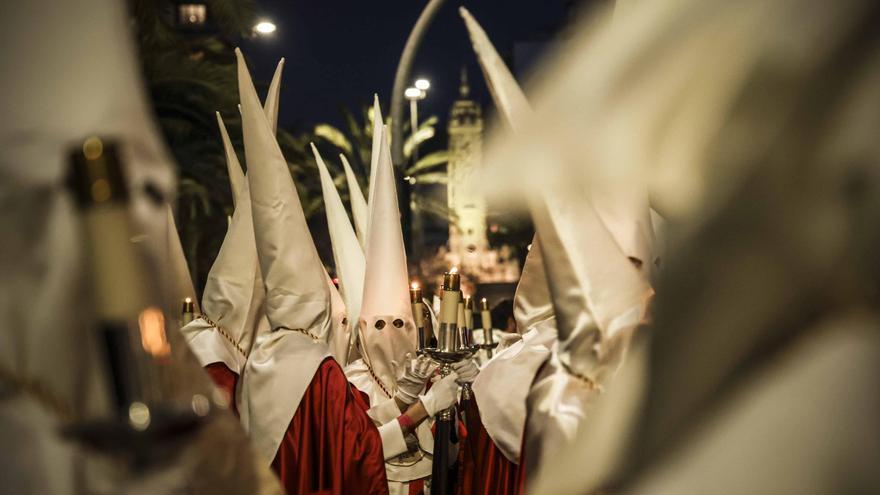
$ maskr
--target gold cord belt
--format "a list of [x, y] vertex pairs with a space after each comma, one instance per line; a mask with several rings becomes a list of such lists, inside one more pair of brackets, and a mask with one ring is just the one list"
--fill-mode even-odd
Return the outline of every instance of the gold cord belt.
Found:
[[228, 342], [234, 346], [243, 357], [247, 358], [247, 354], [241, 346], [223, 329], [217, 324], [210, 319], [204, 314], [199, 314], [198, 317], [203, 320], [216, 330], [217, 330], [220, 335], [225, 338]]
[[321, 341], [322, 339], [316, 336], [310, 332], [304, 329], [300, 328], [292, 328], [281, 326], [276, 329], [282, 329], [296, 332], [304, 335], [310, 338], [315, 341]]
[[70, 405], [55, 394], [45, 385], [40, 381], [19, 377], [4, 367], [0, 367], [0, 380], [15, 392], [22, 393], [33, 398], [45, 409], [53, 412], [63, 420], [67, 421], [73, 418], [73, 410]]
[[388, 398], [392, 398], [393, 394], [389, 392], [388, 388], [387, 388], [375, 373], [368, 361], [364, 358], [364, 362], [371, 377], [376, 383], [382, 391]]
[[591, 390], [596, 390], [600, 392], [602, 391], [601, 387], [592, 379], [573, 370], [565, 363], [560, 359], [557, 361], [559, 361], [564, 371], [573, 377], [577, 379], [583, 383]]

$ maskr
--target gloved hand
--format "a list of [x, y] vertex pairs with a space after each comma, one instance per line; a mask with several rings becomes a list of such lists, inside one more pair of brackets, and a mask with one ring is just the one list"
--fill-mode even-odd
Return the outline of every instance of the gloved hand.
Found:
[[405, 360], [405, 367], [403, 375], [397, 381], [398, 391], [397, 389], [396, 397], [407, 406], [412, 404], [418, 399], [418, 395], [422, 390], [429, 377], [433, 374], [437, 367], [436, 363], [426, 356], [420, 356], [413, 360], [408, 353]]
[[452, 364], [453, 369], [459, 377], [458, 384], [463, 385], [466, 383], [472, 383], [479, 373], [479, 369], [475, 362], [471, 357]]
[[434, 416], [439, 412], [444, 410], [455, 404], [457, 398], [458, 390], [457, 380], [459, 379], [458, 375], [453, 371], [447, 376], [433, 383], [431, 388], [426, 394], [418, 396], [429, 416]]

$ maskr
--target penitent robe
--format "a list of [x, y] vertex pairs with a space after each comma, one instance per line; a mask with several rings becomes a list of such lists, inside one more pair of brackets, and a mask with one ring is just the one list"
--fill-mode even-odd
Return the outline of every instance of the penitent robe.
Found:
[[459, 458], [460, 480], [457, 493], [461, 495], [500, 495], [520, 493], [519, 465], [509, 461], [495, 444], [483, 425], [480, 416], [479, 408], [475, 400], [462, 401], [463, 409], [463, 414], [467, 432]]
[[327, 494], [388, 494], [388, 489], [381, 439], [378, 430], [364, 410], [363, 399], [355, 394], [338, 364], [331, 358], [326, 358], [318, 368], [282, 438], [272, 465], [288, 494], [318, 493]]

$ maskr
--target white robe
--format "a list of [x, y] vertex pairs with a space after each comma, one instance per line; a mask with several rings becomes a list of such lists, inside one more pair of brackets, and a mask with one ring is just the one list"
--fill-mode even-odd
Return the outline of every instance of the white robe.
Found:
[[[706, 493], [721, 494], [781, 494], [872, 493], [880, 486], [880, 408], [880, 337], [877, 333], [878, 319], [857, 319], [831, 321], [822, 329], [798, 342], [751, 378], [704, 421], [697, 423], [685, 433], [689, 440], [659, 457], [626, 486], [620, 493], [647, 494]], [[580, 432], [576, 444], [568, 451], [560, 451], [529, 485], [530, 493], [577, 494], [594, 491], [610, 476], [625, 451], [621, 449], [628, 427], [615, 427], [611, 418], [631, 416], [639, 401], [625, 398], [629, 391], [616, 388], [597, 404], [591, 415], [599, 424], [593, 421]], [[628, 359], [624, 368], [642, 367], [631, 374], [628, 370], [619, 377], [644, 375], [644, 367], [636, 360]], [[640, 384], [636, 378], [629, 388], [636, 392]], [[603, 433], [609, 430], [614, 433], [609, 437]]]
[[363, 360], [352, 361], [345, 369], [345, 373], [350, 383], [370, 398], [371, 409], [367, 413], [378, 427], [382, 441], [390, 495], [407, 495], [410, 481], [430, 477], [432, 468], [433, 436], [429, 420], [422, 422], [415, 431], [419, 446], [417, 451], [410, 454], [397, 419], [401, 412], [393, 398], [389, 398], [373, 380]]
[[527, 397], [536, 374], [542, 365], [549, 357], [551, 347], [556, 338], [555, 319], [551, 318], [539, 323], [523, 335], [523, 339], [497, 353], [483, 368], [472, 385], [474, 396], [480, 411], [481, 420], [487, 433], [505, 457], [512, 462], [518, 463], [527, 414]]

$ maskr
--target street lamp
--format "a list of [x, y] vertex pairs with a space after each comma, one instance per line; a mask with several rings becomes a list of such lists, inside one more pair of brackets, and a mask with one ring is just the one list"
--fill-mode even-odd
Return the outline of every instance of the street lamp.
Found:
[[[410, 232], [412, 236], [411, 241], [410, 248], [416, 259], [420, 259], [423, 244], [422, 229], [422, 220], [420, 212], [415, 207], [415, 203], [413, 194], [413, 190], [417, 181], [415, 177], [407, 175], [404, 179], [404, 185], [408, 206], [407, 210], [409, 214], [412, 224]], [[410, 111], [412, 135], [413, 139], [412, 162], [413, 167], [418, 162], [419, 157], [418, 150], [418, 141], [415, 139], [418, 128], [418, 114], [417, 105], [418, 101], [427, 97], [427, 91], [430, 87], [430, 82], [426, 79], [421, 78], [415, 81], [412, 87], [407, 88], [404, 92], [404, 96], [410, 101]]]
[[427, 91], [430, 87], [430, 82], [426, 79], [421, 78], [415, 81], [413, 86], [408, 88], [404, 91], [404, 95], [410, 102], [411, 131], [413, 138], [413, 165], [418, 161], [418, 145], [415, 139], [415, 135], [418, 129], [418, 117], [417, 102], [427, 97]]
[[268, 20], [264, 20], [257, 23], [254, 27], [255, 32], [261, 35], [269, 35], [275, 32], [277, 28], [275, 24]]

